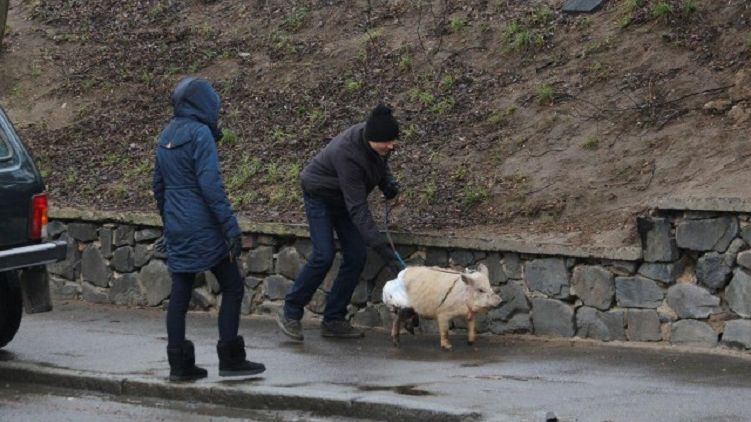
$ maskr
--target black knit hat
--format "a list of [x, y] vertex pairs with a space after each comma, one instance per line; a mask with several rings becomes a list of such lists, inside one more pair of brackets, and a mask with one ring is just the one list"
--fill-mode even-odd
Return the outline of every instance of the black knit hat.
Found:
[[393, 141], [399, 138], [399, 124], [392, 115], [392, 109], [380, 103], [371, 113], [366, 123], [364, 133], [365, 140], [373, 142], [384, 142]]

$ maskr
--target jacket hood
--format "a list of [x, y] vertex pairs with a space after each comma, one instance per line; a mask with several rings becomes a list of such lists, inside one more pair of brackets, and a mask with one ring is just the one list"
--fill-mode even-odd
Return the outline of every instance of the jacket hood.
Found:
[[196, 120], [208, 126], [216, 139], [220, 139], [221, 131], [218, 126], [218, 120], [221, 103], [220, 97], [210, 84], [206, 80], [193, 77], [189, 77], [180, 81], [173, 92], [171, 97], [175, 118], [186, 118]]

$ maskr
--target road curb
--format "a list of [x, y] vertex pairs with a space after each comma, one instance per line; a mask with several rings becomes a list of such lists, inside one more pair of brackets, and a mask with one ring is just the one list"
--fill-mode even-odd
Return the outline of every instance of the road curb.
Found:
[[234, 388], [217, 382], [171, 383], [164, 380], [145, 378], [130, 378], [107, 374], [95, 374], [73, 370], [42, 366], [36, 364], [13, 362], [0, 362], [0, 380], [89, 391], [119, 396], [145, 397], [181, 401], [193, 401], [255, 410], [295, 410], [319, 413], [325, 415], [355, 417], [383, 420], [451, 422], [460, 421], [472, 421], [480, 419], [481, 414], [466, 409], [445, 407], [413, 400], [374, 395], [359, 396], [300, 389], [293, 391], [284, 388], [260, 386], [251, 391]]

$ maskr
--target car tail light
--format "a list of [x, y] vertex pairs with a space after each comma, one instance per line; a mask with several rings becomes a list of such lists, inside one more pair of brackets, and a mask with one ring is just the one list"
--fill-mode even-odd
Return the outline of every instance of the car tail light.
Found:
[[30, 237], [34, 240], [41, 240], [45, 234], [48, 221], [48, 202], [46, 193], [43, 193], [32, 196], [32, 217], [30, 223]]

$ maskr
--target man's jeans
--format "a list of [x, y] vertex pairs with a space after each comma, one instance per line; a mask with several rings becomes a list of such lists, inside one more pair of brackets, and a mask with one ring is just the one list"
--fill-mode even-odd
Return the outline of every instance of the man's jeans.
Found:
[[302, 320], [304, 308], [310, 301], [317, 289], [323, 281], [334, 260], [336, 249], [333, 235], [335, 230], [341, 246], [343, 261], [328, 296], [324, 314], [324, 321], [345, 320], [347, 308], [365, 264], [367, 256], [367, 247], [359, 231], [350, 218], [346, 208], [328, 205], [323, 199], [304, 193], [304, 203], [312, 244], [312, 252], [307, 262], [298, 275], [293, 286], [286, 296], [284, 310], [287, 319]]

